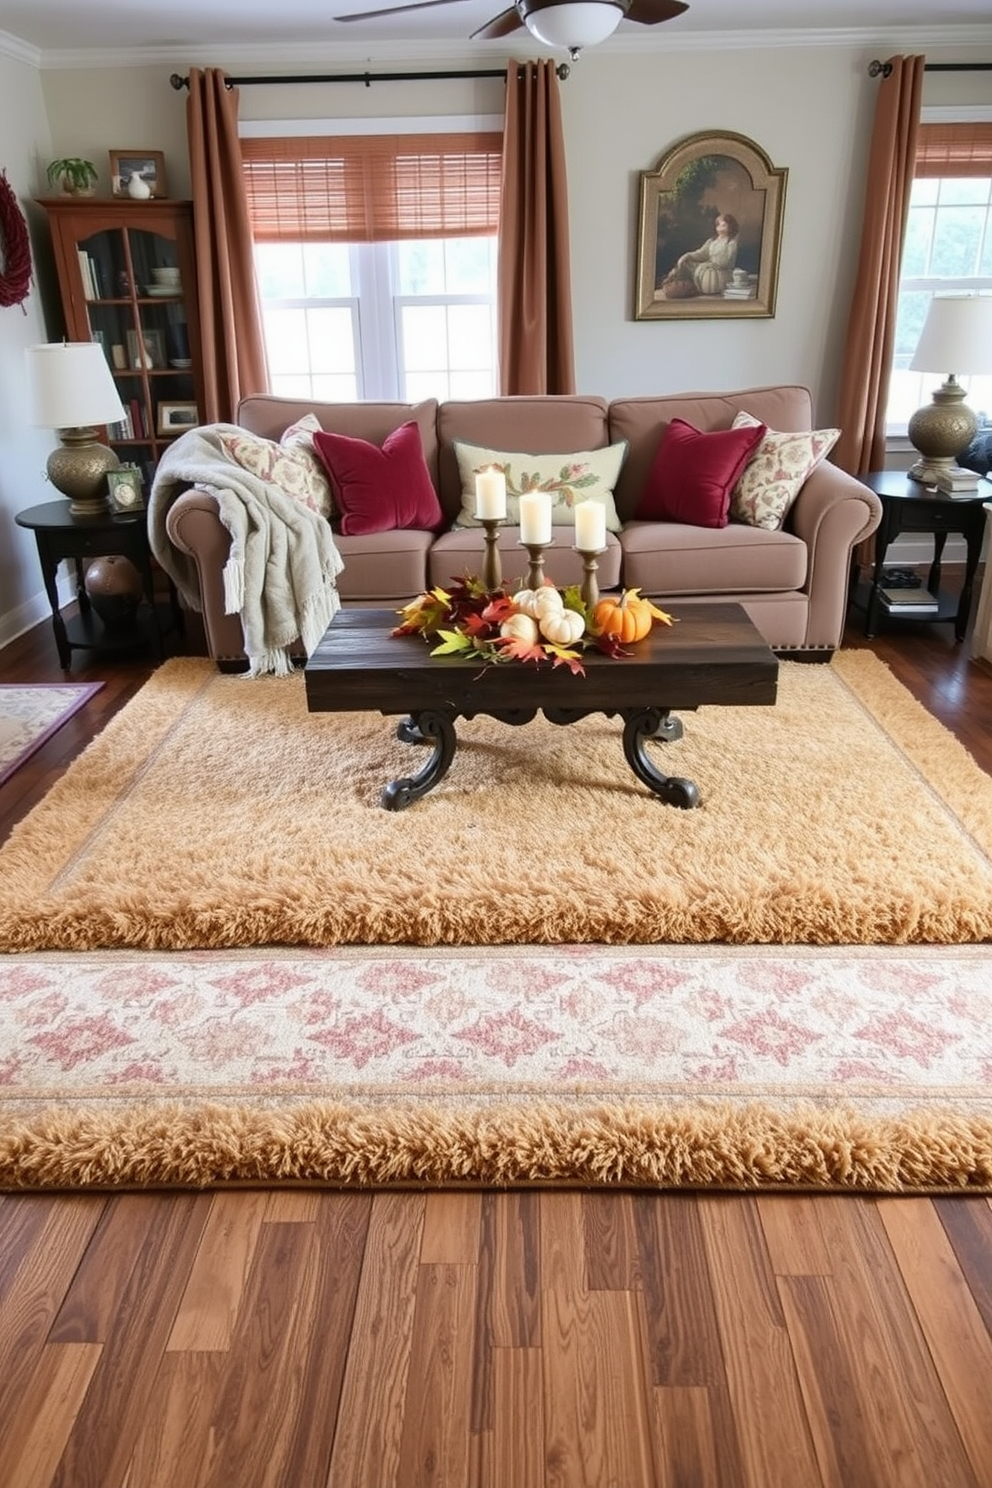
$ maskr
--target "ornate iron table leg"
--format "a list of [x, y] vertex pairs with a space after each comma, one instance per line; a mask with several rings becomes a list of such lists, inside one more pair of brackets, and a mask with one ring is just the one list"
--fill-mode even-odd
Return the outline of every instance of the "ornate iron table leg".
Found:
[[654, 738], [669, 742], [681, 737], [683, 730], [679, 719], [670, 717], [668, 710], [653, 708], [620, 710], [624, 720], [623, 747], [626, 760], [635, 775], [653, 792], [658, 795], [668, 804], [685, 809], [697, 807], [700, 803], [699, 788], [691, 781], [683, 778], [667, 776], [658, 771], [644, 751], [644, 740]]
[[456, 736], [454, 726], [454, 715], [435, 711], [426, 710], [413, 714], [399, 724], [397, 731], [398, 737], [409, 743], [433, 743], [433, 753], [420, 770], [410, 777], [401, 777], [387, 784], [381, 795], [381, 804], [385, 809], [396, 811], [404, 809], [418, 800], [435, 786], [448, 771], [456, 750]]

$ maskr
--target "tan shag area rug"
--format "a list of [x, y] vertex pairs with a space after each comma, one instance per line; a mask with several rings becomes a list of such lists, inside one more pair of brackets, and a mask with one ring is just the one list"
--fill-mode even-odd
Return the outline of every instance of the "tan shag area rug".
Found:
[[351, 1187], [578, 1185], [666, 1188], [789, 1189], [902, 1193], [992, 1190], [992, 953], [986, 947], [582, 947], [278, 949], [196, 953], [103, 952], [12, 955], [0, 960], [0, 1186], [7, 1190], [297, 1184]]
[[703, 805], [687, 812], [665, 805], [638, 782], [623, 761], [620, 721], [596, 715], [566, 728], [539, 721], [516, 729], [484, 717], [458, 724], [459, 747], [451, 770], [436, 789], [406, 812], [386, 812], [379, 803], [384, 783], [417, 767], [418, 748], [397, 740], [394, 721], [375, 714], [309, 715], [302, 676], [253, 680], [220, 675], [206, 659], [167, 662], [16, 830], [0, 853], [0, 949], [203, 948], [273, 944], [730, 943], [964, 943], [992, 938], [992, 780], [869, 652], [850, 651], [826, 666], [782, 663], [778, 704], [769, 708], [704, 708], [684, 716], [685, 738], [659, 748], [665, 771], [696, 781]]

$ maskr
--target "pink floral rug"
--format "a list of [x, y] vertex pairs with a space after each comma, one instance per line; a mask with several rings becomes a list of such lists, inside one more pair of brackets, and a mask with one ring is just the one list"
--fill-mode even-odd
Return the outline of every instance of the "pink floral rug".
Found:
[[571, 947], [475, 949], [359, 948], [172, 953], [110, 952], [9, 955], [0, 962], [0, 1186], [10, 1188], [297, 1181], [361, 1183], [558, 1181], [920, 1189], [992, 1186], [992, 952], [987, 948]]
[[104, 684], [99, 682], [86, 684], [0, 684], [0, 786], [4, 783], [44, 742], [85, 704]]

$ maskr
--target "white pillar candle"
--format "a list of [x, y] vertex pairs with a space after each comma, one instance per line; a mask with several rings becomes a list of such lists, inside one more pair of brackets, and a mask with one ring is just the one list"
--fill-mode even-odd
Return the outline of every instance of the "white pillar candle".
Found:
[[491, 467], [476, 475], [476, 517], [481, 520], [503, 520], [506, 515], [506, 482], [503, 472]]
[[601, 503], [587, 500], [576, 505], [574, 509], [575, 529], [575, 546], [580, 552], [598, 552], [606, 547], [606, 539], [605, 508]]
[[550, 495], [545, 492], [531, 492], [520, 497], [520, 539], [522, 543], [532, 545], [550, 545], [552, 534], [552, 508]]

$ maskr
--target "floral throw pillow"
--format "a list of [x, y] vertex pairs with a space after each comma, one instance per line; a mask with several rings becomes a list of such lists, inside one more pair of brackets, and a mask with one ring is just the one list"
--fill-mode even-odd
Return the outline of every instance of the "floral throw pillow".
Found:
[[330, 487], [325, 472], [320, 468], [314, 453], [298, 445], [285, 446], [252, 434], [240, 432], [236, 434], [220, 434], [220, 441], [232, 459], [243, 469], [269, 484], [277, 485], [284, 493], [327, 518], [331, 509]]
[[[840, 437], [839, 428], [796, 432], [779, 432], [766, 427], [765, 433], [737, 481], [731, 497], [730, 519], [770, 531], [779, 529], [805, 480], [826, 456]], [[739, 412], [731, 428], [738, 429], [756, 425], [761, 422], [746, 412]]]
[[456, 527], [476, 527], [481, 525], [476, 516], [476, 475], [492, 468], [502, 471], [506, 479], [507, 511], [504, 525], [519, 525], [520, 497], [534, 491], [547, 491], [552, 496], [552, 524], [561, 526], [574, 524], [574, 506], [587, 499], [599, 502], [605, 507], [607, 531], [619, 532], [622, 525], [616, 510], [613, 492], [628, 449], [626, 441], [596, 450], [557, 454], [507, 453], [454, 440], [454, 449], [460, 474], [462, 506], [456, 521]]

